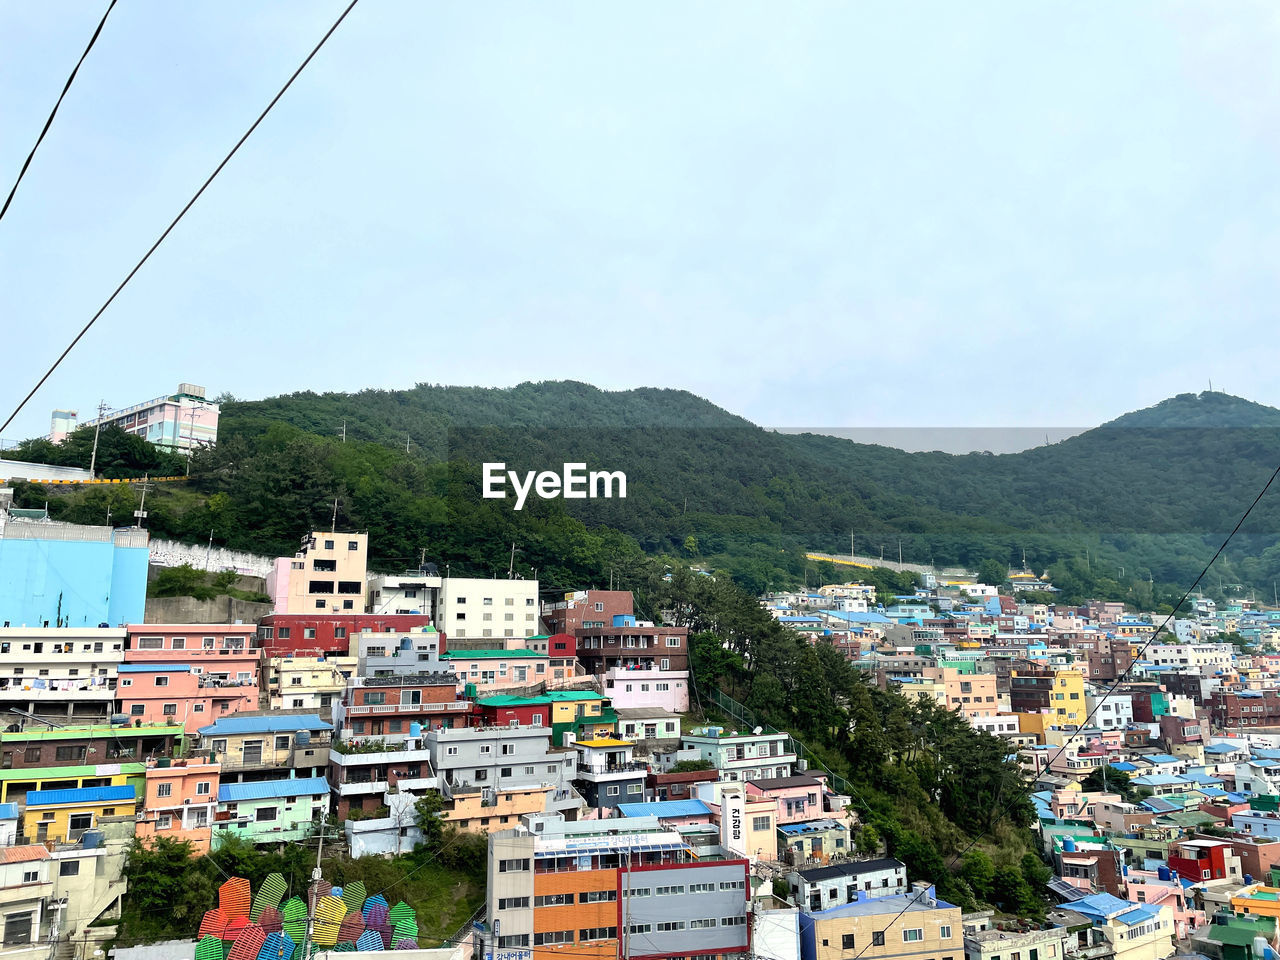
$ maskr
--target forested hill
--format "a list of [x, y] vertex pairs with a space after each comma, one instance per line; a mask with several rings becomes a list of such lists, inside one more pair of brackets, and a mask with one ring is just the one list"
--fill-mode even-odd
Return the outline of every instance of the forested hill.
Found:
[[[768, 432], [685, 391], [650, 389], [610, 392], [577, 382], [547, 382], [500, 389], [422, 385], [402, 391], [289, 395], [258, 401], [224, 403], [219, 446], [194, 458], [191, 485], [147, 500], [153, 528], [172, 535], [268, 552], [291, 549], [305, 528], [330, 521], [335, 496], [340, 520], [374, 532], [375, 562], [393, 566], [420, 556], [475, 566], [477, 551], [491, 569], [506, 568], [500, 556], [517, 541], [526, 567], [572, 574], [556, 551], [573, 551], [569, 530], [581, 521], [596, 539], [587, 566], [634, 550], [692, 558], [729, 571], [752, 591], [803, 577], [802, 550], [847, 551], [851, 530], [862, 552], [896, 556], [899, 538], [907, 560], [976, 566], [987, 558], [1052, 572], [1072, 592], [1118, 596], [1146, 604], [1161, 586], [1189, 582], [1280, 461], [1280, 411], [1220, 393], [1183, 394], [1058, 443], [1006, 455], [913, 453], [826, 436]], [[480, 463], [503, 460], [512, 469], [548, 469], [570, 460], [628, 473], [628, 499], [538, 502], [516, 515], [509, 504], [479, 499]], [[1280, 504], [1265, 498], [1221, 571], [1223, 588], [1234, 581], [1266, 589], [1280, 576]], [[106, 494], [78, 493], [52, 507], [89, 520]]]

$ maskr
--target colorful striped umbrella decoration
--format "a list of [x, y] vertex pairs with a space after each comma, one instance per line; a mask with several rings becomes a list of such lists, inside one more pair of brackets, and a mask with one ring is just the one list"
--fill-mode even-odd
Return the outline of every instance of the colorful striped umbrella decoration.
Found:
[[383, 951], [386, 946], [380, 934], [374, 930], [369, 929], [362, 933], [356, 943], [357, 950], [362, 952]]
[[282, 932], [273, 932], [268, 935], [258, 954], [257, 960], [290, 960], [296, 950], [296, 944], [292, 939]]
[[355, 943], [366, 928], [364, 919], [359, 912], [348, 912], [344, 917], [339, 928], [338, 942], [348, 941]]
[[222, 941], [215, 936], [201, 936], [196, 946], [194, 955], [196, 960], [224, 960]]
[[318, 901], [321, 897], [331, 895], [332, 889], [332, 884], [322, 879], [322, 880], [312, 883], [307, 892], [307, 903]]
[[250, 925], [241, 930], [231, 946], [230, 950], [227, 954], [226, 960], [256, 960], [262, 947], [266, 940], [267, 934], [260, 926]]
[[307, 908], [304, 902], [298, 897], [294, 897], [286, 901], [282, 913], [282, 930], [294, 944], [300, 944], [305, 937], [307, 922]]
[[250, 881], [241, 877], [232, 877], [219, 886], [218, 890], [219, 900], [219, 908], [229, 917], [248, 917], [250, 912], [251, 898]]
[[384, 921], [377, 924], [367, 924], [368, 929], [377, 932], [383, 942], [383, 949], [390, 949], [393, 941], [393, 928], [388, 922]]
[[333, 952], [356, 952], [357, 949], [354, 943], [347, 941], [341, 941], [333, 948]]
[[277, 907], [271, 906], [264, 907], [259, 915], [257, 922], [268, 934], [273, 933], [279, 933], [282, 929], [282, 916], [280, 911]]
[[211, 936], [221, 939], [230, 918], [218, 907], [205, 912], [200, 925], [198, 933], [199, 938]]
[[228, 952], [232, 943], [250, 926], [250, 922], [246, 916], [229, 918], [220, 936], [224, 944], [224, 952]]
[[395, 950], [414, 950], [418, 949], [417, 942], [415, 938], [404, 938], [396, 941], [394, 947]]
[[[380, 909], [383, 911], [389, 910], [389, 905], [385, 898], [380, 894], [376, 894], [371, 897], [368, 897], [363, 904], [362, 911], [367, 920], [369, 920], [373, 911]], [[387, 914], [383, 913], [381, 919], [385, 919]]]
[[256, 895], [253, 900], [249, 915], [251, 920], [256, 922], [260, 920], [263, 911], [268, 908], [278, 908], [288, 887], [281, 873], [272, 873], [265, 878], [260, 886]]
[[366, 889], [363, 881], [358, 880], [343, 886], [341, 896], [347, 907], [349, 913], [357, 913], [361, 912], [366, 899]]
[[337, 943], [341, 923], [346, 913], [346, 906], [339, 898], [327, 895], [320, 898], [315, 907], [313, 930], [313, 940], [316, 945], [322, 947], [333, 947]]
[[390, 918], [394, 923], [394, 940], [398, 941], [404, 939], [416, 939], [419, 932], [418, 923], [412, 909], [402, 902], [391, 909]]

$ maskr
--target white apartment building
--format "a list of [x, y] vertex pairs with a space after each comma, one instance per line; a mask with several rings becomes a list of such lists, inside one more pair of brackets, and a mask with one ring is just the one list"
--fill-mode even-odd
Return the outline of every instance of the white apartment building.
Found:
[[0, 713], [7, 714], [11, 707], [44, 716], [103, 720], [113, 712], [118, 668], [124, 657], [126, 630], [121, 628], [37, 628], [0, 628]]
[[376, 575], [369, 579], [365, 612], [380, 615], [427, 615], [432, 625], [440, 628], [438, 621], [442, 578], [438, 575], [422, 573], [408, 573], [393, 575]]
[[1184, 668], [1190, 668], [1202, 671], [1208, 670], [1229, 669], [1233, 666], [1234, 649], [1230, 644], [1208, 643], [1179, 643], [1175, 644], [1153, 644], [1147, 648], [1144, 659], [1154, 664]]
[[435, 625], [451, 639], [463, 640], [480, 639], [528, 638], [539, 634], [538, 580], [479, 579], [446, 577], [441, 580], [439, 596], [439, 619]]
[[350, 678], [356, 671], [356, 657], [275, 657], [268, 661], [267, 684], [271, 710], [289, 710], [302, 709], [315, 712], [325, 720], [332, 720], [332, 705], [335, 700], [340, 700]]
[[1092, 717], [1091, 725], [1103, 729], [1124, 729], [1131, 725], [1134, 721], [1131, 695], [1117, 692], [1106, 696], [1105, 687], [1099, 687], [1097, 693], [1086, 690], [1086, 702], [1088, 714]]

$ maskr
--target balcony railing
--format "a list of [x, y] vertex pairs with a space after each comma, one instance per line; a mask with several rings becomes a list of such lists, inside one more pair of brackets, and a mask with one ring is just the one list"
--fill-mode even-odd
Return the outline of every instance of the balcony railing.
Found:
[[430, 702], [407, 704], [366, 704], [349, 706], [345, 708], [347, 715], [354, 716], [381, 714], [426, 714], [442, 712], [459, 712], [469, 710], [473, 705], [468, 701], [455, 701], [453, 702]]
[[579, 763], [577, 767], [578, 774], [597, 775], [603, 775], [625, 773], [641, 771], [648, 772], [648, 764], [640, 761], [627, 762], [598, 765], [594, 765]]

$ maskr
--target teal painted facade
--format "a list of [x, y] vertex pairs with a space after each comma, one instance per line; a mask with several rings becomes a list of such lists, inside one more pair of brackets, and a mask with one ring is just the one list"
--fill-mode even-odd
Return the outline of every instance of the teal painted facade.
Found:
[[149, 553], [146, 532], [131, 530], [112, 531], [104, 527], [68, 527], [73, 531], [84, 531], [86, 539], [42, 539], [26, 524], [7, 525], [0, 542], [0, 609], [11, 626], [42, 626], [95, 627], [103, 624], [112, 627], [144, 622], [145, 599]]

